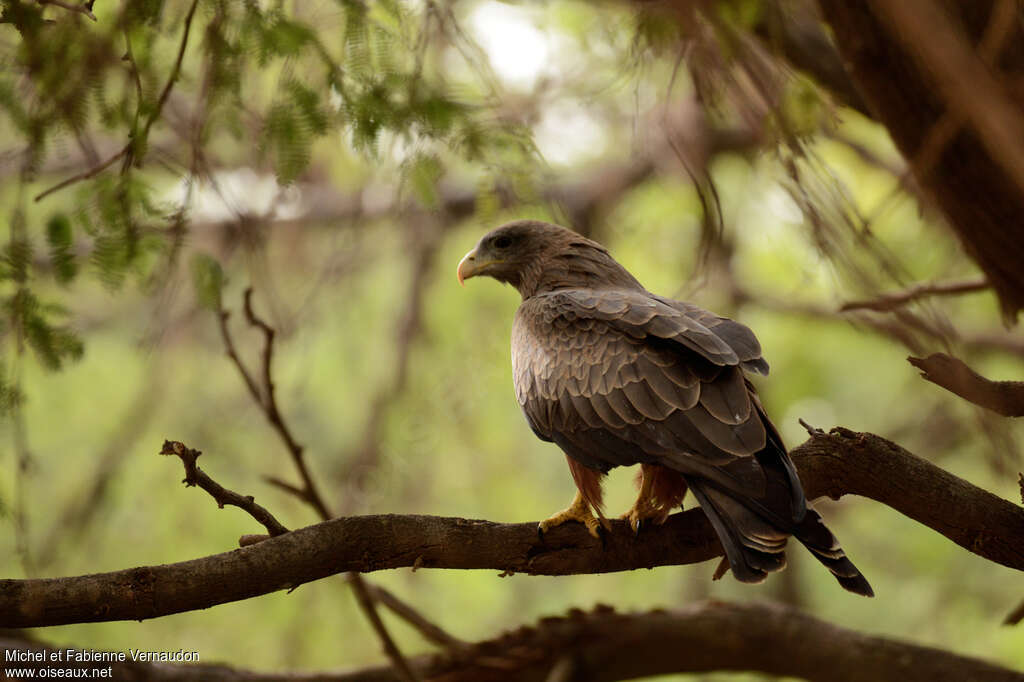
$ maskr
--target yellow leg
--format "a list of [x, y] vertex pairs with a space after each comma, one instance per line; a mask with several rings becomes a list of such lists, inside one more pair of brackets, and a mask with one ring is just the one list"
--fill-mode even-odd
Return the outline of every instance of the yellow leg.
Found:
[[663, 524], [669, 514], [669, 509], [659, 504], [655, 499], [653, 493], [653, 476], [649, 475], [646, 465], [641, 465], [641, 485], [637, 499], [629, 511], [623, 514], [620, 518], [628, 521], [634, 532], [638, 533], [642, 521], [653, 519], [656, 525]]
[[584, 524], [590, 534], [596, 538], [600, 538], [599, 528], [603, 526], [606, 530], [610, 530], [610, 524], [603, 516], [599, 518], [594, 515], [589, 505], [583, 498], [582, 494], [578, 490], [573, 501], [569, 507], [555, 514], [539, 524], [538, 531], [542, 534], [557, 526], [570, 521], [576, 521]]

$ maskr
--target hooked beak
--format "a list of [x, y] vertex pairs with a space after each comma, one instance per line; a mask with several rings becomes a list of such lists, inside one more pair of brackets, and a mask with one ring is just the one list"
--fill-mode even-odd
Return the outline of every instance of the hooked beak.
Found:
[[476, 249], [474, 248], [465, 255], [458, 264], [457, 271], [457, 277], [460, 285], [464, 285], [465, 280], [478, 275], [483, 274], [486, 268], [496, 263], [501, 262], [500, 260], [487, 260], [478, 258]]
[[464, 287], [464, 280], [474, 276], [475, 272], [476, 250], [474, 249], [468, 252], [460, 261], [457, 267], [457, 277], [460, 285]]

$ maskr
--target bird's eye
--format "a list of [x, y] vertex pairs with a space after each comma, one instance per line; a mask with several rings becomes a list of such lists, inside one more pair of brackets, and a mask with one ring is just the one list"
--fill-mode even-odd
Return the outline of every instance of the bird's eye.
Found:
[[498, 249], [503, 249], [507, 248], [511, 245], [512, 241], [511, 237], [504, 235], [500, 235], [494, 239], [493, 246]]

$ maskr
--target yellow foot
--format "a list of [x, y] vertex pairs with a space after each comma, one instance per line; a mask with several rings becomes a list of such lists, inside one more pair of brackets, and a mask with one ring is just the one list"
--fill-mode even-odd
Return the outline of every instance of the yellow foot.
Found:
[[618, 518], [628, 521], [635, 535], [639, 532], [642, 522], [651, 521], [656, 525], [660, 525], [664, 523], [668, 516], [668, 510], [655, 505], [651, 503], [649, 498], [638, 498], [631, 509]]
[[603, 517], [595, 517], [588, 503], [583, 499], [581, 494], [577, 492], [576, 496], [570, 506], [540, 523], [538, 527], [538, 532], [541, 536], [550, 529], [570, 521], [576, 521], [584, 524], [590, 534], [596, 538], [601, 539], [601, 528], [607, 531], [611, 530], [609, 521]]

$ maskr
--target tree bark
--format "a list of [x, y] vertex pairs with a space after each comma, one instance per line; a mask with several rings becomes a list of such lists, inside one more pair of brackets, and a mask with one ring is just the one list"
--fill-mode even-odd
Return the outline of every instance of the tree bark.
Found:
[[[486, 521], [411, 515], [384, 515], [339, 518], [297, 530], [229, 552], [168, 565], [138, 567], [109, 573], [48, 579], [0, 580], [0, 627], [33, 627], [85, 622], [146, 619], [245, 599], [349, 571], [368, 572], [399, 567], [485, 569], [541, 575], [557, 575], [610, 572], [705, 561], [722, 553], [718, 539], [702, 511], [693, 509], [672, 516], [662, 527], [645, 529], [635, 538], [624, 521], [615, 522], [604, 547], [579, 524], [565, 524], [538, 538], [535, 523], [502, 524]], [[857, 494], [875, 499], [937, 531], [976, 555], [1024, 571], [1024, 510], [941, 469], [878, 436], [835, 428], [831, 434], [817, 433], [791, 453], [809, 498]], [[846, 538], [846, 547], [856, 557], [855, 539]]]
[[[1019, 21], [1011, 20], [1002, 35], [992, 35], [1004, 1], [957, 0], [943, 3], [915, 0], [912, 7], [898, 4], [905, 0], [876, 0], [872, 2], [818, 1], [849, 71], [875, 118], [884, 125], [911, 167], [917, 181], [939, 207], [969, 253], [986, 274], [997, 293], [1006, 319], [1013, 320], [1024, 305], [1024, 190], [1020, 181], [1024, 174], [1018, 158], [1024, 153], [1024, 139], [1013, 139], [1001, 146], [998, 141], [1011, 132], [1005, 126], [1020, 127], [1023, 91], [1018, 85], [1024, 70], [1024, 34]], [[975, 48], [988, 37], [990, 64], [986, 65]], [[905, 14], [914, 9], [917, 31]], [[953, 51], [964, 58], [958, 60], [946, 59]], [[947, 127], [947, 135], [938, 134], [941, 127]]]
[[[445, 653], [411, 658], [409, 663], [423, 679], [448, 682], [543, 682], [554, 679], [605, 682], [684, 672], [749, 671], [827, 682], [1022, 682], [1024, 674], [947, 651], [853, 631], [818, 620], [794, 608], [776, 604], [734, 604], [719, 602], [701, 602], [679, 609], [622, 615], [603, 605], [590, 612], [575, 610], [564, 617], [543, 618], [536, 626], [525, 627]], [[116, 679], [134, 682], [166, 681], [247, 682], [393, 682], [398, 679], [389, 665], [337, 673], [263, 674], [217, 665], [169, 665], [168, 664], [114, 663]], [[0, 640], [0, 649], [45, 649], [18, 641]], [[81, 667], [104, 667], [111, 664], [85, 664]]]

